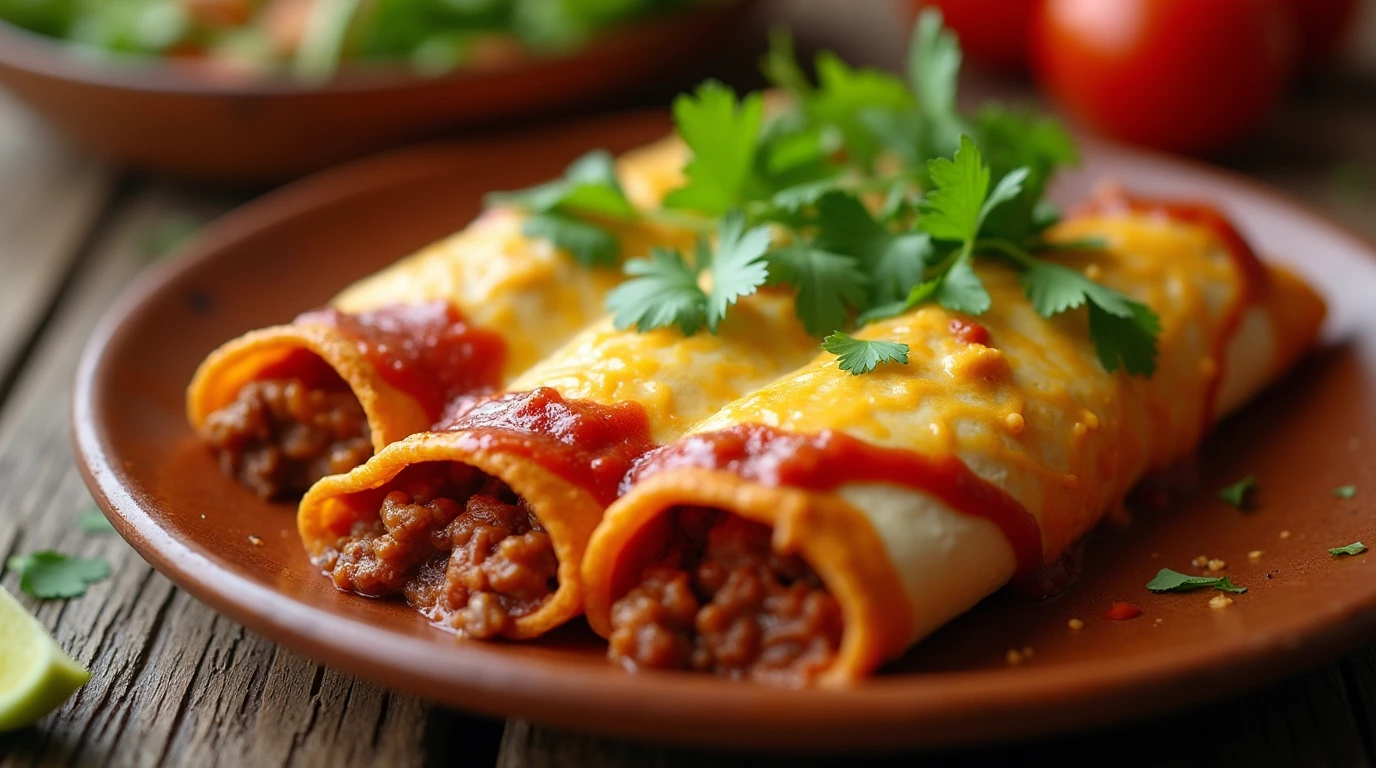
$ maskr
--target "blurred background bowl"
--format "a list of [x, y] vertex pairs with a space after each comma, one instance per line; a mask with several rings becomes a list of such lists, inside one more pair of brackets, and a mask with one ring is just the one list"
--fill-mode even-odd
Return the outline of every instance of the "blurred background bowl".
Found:
[[674, 14], [631, 23], [603, 32], [578, 51], [553, 58], [521, 54], [501, 64], [424, 77], [401, 64], [383, 69], [347, 67], [324, 85], [308, 85], [285, 78], [236, 75], [198, 61], [160, 59], [130, 62], [81, 58], [58, 42], [0, 22], [0, 82], [74, 140], [110, 158], [134, 167], [208, 180], [260, 183], [284, 180], [393, 145], [440, 134], [447, 130], [600, 103], [663, 79], [699, 55], [744, 19], [750, 0], [705, 3]]

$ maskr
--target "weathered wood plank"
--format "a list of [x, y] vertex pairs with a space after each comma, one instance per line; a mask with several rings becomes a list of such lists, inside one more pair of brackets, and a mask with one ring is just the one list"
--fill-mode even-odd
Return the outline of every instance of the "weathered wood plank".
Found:
[[[135, 191], [91, 240], [98, 245], [83, 259], [66, 298], [36, 348], [0, 417], [0, 558], [47, 548], [108, 560], [114, 575], [79, 599], [41, 603], [19, 595], [70, 653], [93, 671], [93, 680], [58, 712], [33, 729], [0, 738], [0, 766], [83, 764], [153, 765], [424, 765], [428, 747], [441, 756], [459, 748], [493, 760], [501, 726], [434, 711], [415, 699], [390, 693], [286, 652], [195, 602], [151, 569], [117, 537], [86, 534], [74, 525], [75, 514], [93, 506], [74, 468], [67, 439], [68, 398], [78, 354], [95, 321], [117, 292], [149, 260], [144, 235], [158, 220], [216, 206], [202, 196], [193, 208], [183, 190], [162, 186]], [[18, 594], [14, 576], [6, 576], [5, 585]]]
[[[1079, 765], [1108, 760], [1115, 766], [1198, 765], [1223, 766], [1280, 766], [1313, 765], [1372, 766], [1373, 760], [1364, 741], [1372, 731], [1373, 722], [1360, 722], [1349, 703], [1340, 665], [1336, 663], [1257, 693], [1186, 712], [1089, 733], [995, 747], [906, 754], [870, 755], [862, 759], [870, 766], [933, 766]], [[664, 748], [549, 729], [514, 719], [506, 725], [498, 768], [553, 768], [570, 765], [628, 768], [635, 766], [777, 766], [783, 768], [853, 765], [857, 756], [782, 755]]]
[[50, 129], [0, 91], [0, 311], [0, 394], [34, 331], [41, 322], [72, 265], [84, 237], [98, 217], [112, 187], [114, 174], [106, 167], [53, 137]]

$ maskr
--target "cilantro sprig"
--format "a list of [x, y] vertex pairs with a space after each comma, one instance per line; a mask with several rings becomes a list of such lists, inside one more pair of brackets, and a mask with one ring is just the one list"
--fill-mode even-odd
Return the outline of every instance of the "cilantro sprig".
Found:
[[1218, 498], [1225, 503], [1238, 509], [1244, 509], [1255, 490], [1257, 482], [1256, 475], [1247, 475], [1236, 482], [1219, 490]]
[[892, 362], [908, 364], [909, 345], [890, 341], [857, 339], [839, 331], [831, 334], [822, 342], [823, 349], [837, 356], [839, 369], [858, 375], [871, 372], [881, 363]]
[[[768, 227], [760, 226], [747, 229], [744, 214], [733, 210], [722, 219], [715, 247], [705, 238], [699, 240], [692, 265], [676, 250], [656, 248], [649, 259], [632, 259], [627, 262], [626, 271], [632, 278], [614, 289], [607, 298], [608, 309], [612, 312], [614, 325], [619, 329], [634, 327], [643, 332], [675, 325], [686, 335], [693, 335], [704, 327], [714, 333], [730, 307], [741, 297], [752, 294], [767, 281], [769, 273], [763, 258], [771, 243]], [[711, 271], [711, 288], [703, 289], [701, 278], [704, 269]]]
[[1248, 588], [1238, 586], [1232, 583], [1228, 577], [1216, 577], [1194, 576], [1178, 572], [1168, 568], [1163, 568], [1158, 573], [1146, 586], [1148, 590], [1159, 593], [1170, 592], [1191, 592], [1199, 589], [1212, 588], [1220, 591], [1238, 594], [1246, 593]]
[[[1044, 318], [1081, 309], [1097, 356], [1105, 370], [1149, 377], [1155, 371], [1160, 321], [1149, 307], [1059, 262], [1041, 234], [1059, 215], [1042, 197], [1057, 168], [1078, 162], [1073, 142], [1054, 120], [996, 107], [962, 115], [955, 97], [962, 49], [936, 9], [919, 15], [904, 76], [852, 66], [827, 51], [816, 57], [814, 82], [797, 60], [788, 34], [775, 32], [761, 66], [767, 78], [790, 97], [787, 107], [770, 110], [762, 93], [740, 94], [713, 80], [674, 100], [674, 124], [691, 153], [683, 185], [669, 193], [658, 210], [635, 211], [617, 185], [610, 156], [592, 153], [571, 165], [561, 180], [502, 198], [531, 212], [525, 231], [549, 239], [589, 266], [612, 266], [621, 257], [605, 221], [642, 219], [699, 234], [700, 241], [693, 255], [662, 249], [622, 265], [630, 279], [606, 299], [617, 326], [648, 330], [676, 326], [681, 333], [715, 332], [735, 301], [767, 285], [795, 292], [799, 321], [854, 375], [871, 371], [883, 362], [906, 363], [909, 349], [899, 341], [851, 336], [854, 328], [934, 301], [951, 311], [978, 316], [994, 303], [978, 265], [992, 259], [1016, 270], [1029, 305]], [[1097, 244], [1081, 242], [1075, 248], [1091, 251]]]
[[109, 564], [102, 560], [77, 557], [53, 551], [40, 551], [27, 555], [10, 557], [5, 563], [6, 568], [17, 573], [20, 579], [20, 588], [27, 593], [40, 599], [61, 599], [77, 597], [85, 594], [88, 586], [106, 579], [111, 573]]
[[523, 234], [533, 238], [543, 238], [569, 253], [583, 265], [591, 267], [612, 267], [617, 264], [620, 252], [619, 240], [597, 218], [630, 221], [638, 218], [639, 214], [626, 197], [616, 177], [614, 159], [605, 150], [594, 150], [582, 156], [569, 165], [561, 178], [529, 189], [489, 195], [488, 203], [514, 205], [528, 210], [531, 215], [522, 225]]

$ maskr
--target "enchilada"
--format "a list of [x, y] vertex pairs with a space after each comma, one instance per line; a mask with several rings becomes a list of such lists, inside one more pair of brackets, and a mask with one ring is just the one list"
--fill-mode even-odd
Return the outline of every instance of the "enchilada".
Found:
[[1160, 362], [1150, 379], [1103, 369], [1079, 310], [1045, 319], [1024, 299], [1017, 272], [1001, 261], [979, 262], [978, 273], [994, 298], [991, 310], [976, 318], [933, 304], [870, 325], [856, 335], [908, 344], [908, 363], [887, 362], [864, 376], [850, 375], [828, 354], [725, 407], [680, 440], [642, 458], [587, 547], [583, 574], [589, 623], [610, 642], [609, 657], [628, 668], [680, 668], [786, 684], [850, 682], [865, 676], [1014, 578], [1036, 579], [1143, 478], [1191, 452], [1211, 425], [1285, 371], [1313, 343], [1325, 309], [1311, 289], [1284, 270], [1263, 266], [1223, 217], [1208, 207], [1136, 201], [1111, 193], [1048, 233], [1052, 243], [1101, 239], [1106, 248], [1059, 253], [1057, 261], [1154, 308], [1160, 319]]

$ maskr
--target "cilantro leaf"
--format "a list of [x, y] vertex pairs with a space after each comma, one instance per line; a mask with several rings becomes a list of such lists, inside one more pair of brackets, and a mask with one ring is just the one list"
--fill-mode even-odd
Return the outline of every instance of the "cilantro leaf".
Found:
[[968, 136], [960, 136], [960, 147], [951, 159], [940, 157], [928, 162], [928, 169], [934, 188], [927, 193], [918, 227], [936, 239], [966, 243], [973, 241], [978, 231], [989, 190], [990, 174], [989, 168], [983, 164], [979, 149]]
[[866, 114], [909, 110], [914, 104], [913, 96], [900, 78], [879, 70], [851, 67], [838, 56], [826, 50], [816, 57], [818, 87], [804, 103], [804, 110], [813, 120], [836, 131], [853, 161], [862, 167], [870, 168], [881, 147], [881, 143], [863, 120]]
[[1131, 375], [1149, 377], [1154, 373], [1158, 354], [1156, 341], [1161, 329], [1158, 316], [1146, 305], [1136, 302], [1129, 302], [1130, 316], [1124, 317], [1108, 311], [1096, 301], [1089, 307], [1089, 328], [1100, 363], [1109, 372], [1115, 371], [1120, 366]]
[[1089, 325], [1098, 357], [1105, 370], [1112, 372], [1122, 366], [1129, 374], [1149, 376], [1154, 372], [1157, 358], [1156, 338], [1160, 331], [1159, 319], [1148, 307], [1089, 279], [1079, 272], [1059, 264], [1042, 260], [1028, 260], [1020, 277], [1025, 293], [1038, 314], [1047, 318], [1090, 302]]
[[768, 48], [760, 61], [760, 70], [769, 82], [793, 96], [798, 102], [803, 102], [811, 95], [813, 88], [806, 75], [798, 64], [792, 34], [787, 28], [775, 27], [768, 31]]
[[1193, 576], [1181, 573], [1168, 568], [1163, 568], [1158, 573], [1146, 586], [1150, 591], [1158, 593], [1170, 592], [1177, 593], [1188, 592], [1211, 587], [1218, 590], [1231, 593], [1240, 594], [1247, 592], [1247, 588], [1234, 585], [1228, 577], [1213, 577]]
[[817, 202], [819, 231], [816, 240], [819, 247], [837, 253], [853, 256], [859, 260], [863, 270], [870, 276], [869, 305], [891, 303], [907, 295], [912, 288], [922, 280], [924, 268], [933, 248], [928, 234], [914, 232], [895, 234], [871, 216], [857, 197], [847, 193], [832, 193], [824, 196]]
[[821, 129], [782, 116], [768, 122], [763, 129], [757, 146], [753, 172], [747, 183], [744, 196], [748, 200], [766, 199], [778, 192], [801, 184], [812, 183], [834, 186], [840, 168], [830, 163], [831, 151]]
[[1359, 555], [1367, 551], [1367, 547], [1362, 542], [1358, 541], [1343, 547], [1333, 548], [1328, 550], [1331, 555], [1336, 556], [1354, 556]]
[[995, 208], [1016, 198], [1022, 192], [1022, 185], [1030, 172], [1026, 167], [1012, 170], [1003, 175], [988, 196], [980, 208], [978, 221], [982, 229], [985, 220]]
[[90, 510], [80, 514], [77, 519], [77, 523], [80, 528], [87, 533], [96, 534], [114, 533], [115, 529], [107, 517], [98, 510]]
[[767, 254], [770, 282], [791, 284], [798, 290], [795, 309], [807, 332], [813, 335], [821, 335], [843, 326], [847, 320], [847, 307], [862, 305], [866, 298], [866, 275], [859, 268], [854, 258], [807, 245], [794, 245], [772, 251]]
[[616, 177], [614, 157], [604, 150], [594, 150], [585, 154], [569, 165], [560, 179], [527, 189], [490, 195], [489, 202], [515, 204], [537, 213], [560, 211], [565, 213], [601, 215], [617, 219], [630, 220], [637, 218], [638, 213], [626, 197]]
[[1219, 499], [1232, 506], [1239, 509], [1244, 508], [1249, 496], [1253, 492], [1256, 485], [1256, 475], [1248, 475], [1235, 483], [1221, 489], [1218, 494]]
[[908, 363], [909, 348], [907, 344], [881, 340], [866, 340], [856, 339], [838, 330], [823, 340], [822, 349], [838, 356], [838, 367], [855, 375], [872, 372], [879, 363], [887, 362]]
[[1049, 261], [1037, 261], [1026, 267], [1020, 277], [1026, 295], [1035, 310], [1040, 316], [1048, 318], [1065, 311], [1082, 306], [1086, 300], [1086, 287], [1094, 283], [1076, 270]]
[[939, 281], [932, 295], [938, 303], [949, 310], [974, 315], [983, 314], [992, 305], [992, 300], [982, 281], [974, 271], [968, 257], [958, 259]]
[[1002, 237], [1014, 242], [1021, 242], [1032, 233], [1043, 230], [1055, 220], [1042, 200], [1046, 184], [1059, 166], [1072, 166], [1078, 163], [1078, 156], [1072, 140], [1056, 120], [991, 106], [983, 109], [977, 115], [972, 129], [994, 176], [1003, 176], [1019, 168], [1028, 169], [1018, 197], [991, 215], [983, 232], [985, 236]]
[[823, 197], [836, 190], [835, 180], [829, 179], [821, 179], [790, 186], [780, 190], [772, 196], [771, 202], [775, 207], [790, 213], [796, 213], [808, 206], [817, 204]]
[[677, 130], [692, 151], [692, 158], [685, 167], [686, 185], [669, 193], [664, 200], [665, 207], [691, 209], [716, 217], [745, 201], [746, 191], [752, 181], [756, 149], [763, 118], [763, 100], [761, 94], [753, 93], [739, 100], [732, 89], [715, 80], [709, 80], [700, 86], [693, 95], [680, 95], [674, 102], [673, 111]]
[[904, 299], [894, 302], [873, 306], [861, 314], [857, 319], [858, 324], [863, 325], [881, 319], [898, 315], [928, 300], [935, 296], [942, 282], [940, 278], [935, 278], [915, 285]]
[[1354, 485], [1345, 485], [1334, 488], [1332, 493], [1335, 498], [1347, 500], [1354, 498], [1357, 492], [1357, 487]]
[[28, 555], [11, 557], [6, 562], [6, 567], [20, 575], [20, 589], [39, 599], [58, 599], [78, 597], [85, 593], [88, 585], [104, 580], [110, 573], [110, 566], [102, 560], [81, 558], [52, 551], [41, 551]]
[[923, 155], [929, 157], [947, 155], [956, 150], [960, 135], [966, 129], [957, 109], [956, 96], [958, 76], [962, 61], [962, 53], [956, 34], [944, 28], [941, 12], [933, 8], [927, 8], [919, 16], [917, 27], [909, 48], [908, 77], [920, 107], [925, 128], [924, 142], [927, 148]]
[[558, 248], [566, 251], [580, 263], [589, 267], [608, 267], [616, 264], [620, 254], [620, 241], [604, 227], [561, 213], [547, 212], [533, 215], [522, 224], [522, 233], [529, 237], [548, 239]]
[[736, 302], [739, 297], [753, 294], [757, 288], [767, 282], [769, 275], [767, 264], [763, 258], [772, 243], [768, 227], [759, 226], [746, 230], [745, 214], [736, 209], [724, 216], [720, 225], [716, 247], [711, 257], [712, 288], [708, 295], [706, 320], [709, 330], [715, 332], [728, 307]]
[[607, 309], [613, 313], [613, 325], [622, 330], [633, 326], [641, 332], [676, 325], [685, 336], [692, 336], [706, 324], [707, 296], [698, 283], [698, 271], [688, 265], [677, 250], [654, 248], [649, 259], [630, 259], [624, 265], [625, 272], [634, 278], [623, 283], [611, 291], [606, 298]]

